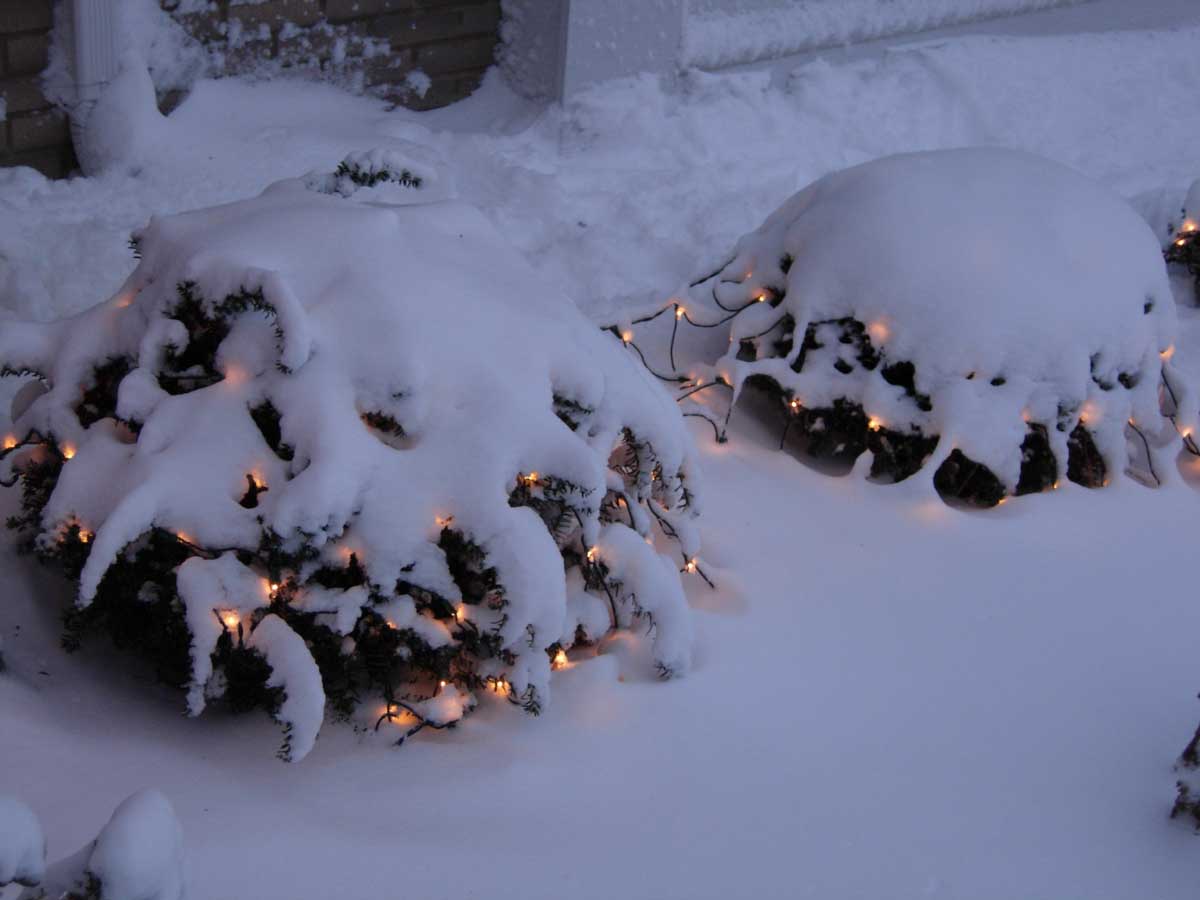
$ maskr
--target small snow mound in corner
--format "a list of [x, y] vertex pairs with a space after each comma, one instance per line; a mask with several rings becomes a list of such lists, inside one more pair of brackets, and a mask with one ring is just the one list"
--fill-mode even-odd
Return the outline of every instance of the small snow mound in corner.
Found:
[[46, 841], [38, 818], [24, 802], [10, 796], [0, 795], [0, 888], [11, 883], [32, 886], [40, 884], [45, 878]]

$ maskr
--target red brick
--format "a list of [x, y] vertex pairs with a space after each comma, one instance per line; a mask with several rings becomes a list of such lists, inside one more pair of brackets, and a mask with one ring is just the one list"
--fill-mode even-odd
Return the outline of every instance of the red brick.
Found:
[[12, 117], [8, 121], [12, 149], [16, 151], [56, 147], [70, 142], [69, 120], [66, 114], [58, 110], [51, 110]]
[[53, 9], [52, 0], [0, 0], [0, 33], [42, 30], [52, 27]]
[[68, 144], [57, 148], [30, 150], [4, 154], [0, 152], [0, 167], [28, 166], [51, 178], [63, 178], [79, 167], [73, 150]]
[[458, 39], [425, 45], [415, 48], [415, 65], [430, 75], [487, 67], [493, 63], [497, 39], [496, 35], [483, 35], [474, 38]]
[[0, 96], [6, 100], [8, 115], [46, 108], [50, 105], [42, 93], [35, 78], [19, 78], [0, 81]]
[[47, 66], [49, 45], [49, 32], [9, 36], [6, 40], [6, 75], [27, 75], [40, 73]]
[[223, 19], [218, 11], [174, 16], [175, 20], [180, 23], [188, 33], [201, 42], [210, 43], [223, 39], [225, 32]]
[[413, 0], [326, 0], [326, 15], [329, 20], [334, 22], [394, 12], [407, 12], [418, 8]]
[[266, 2], [243, 5], [231, 4], [228, 9], [229, 21], [238, 20], [248, 29], [256, 27], [261, 24], [266, 24], [274, 29], [288, 22], [301, 26], [311, 25], [323, 18], [320, 0], [268, 0]]

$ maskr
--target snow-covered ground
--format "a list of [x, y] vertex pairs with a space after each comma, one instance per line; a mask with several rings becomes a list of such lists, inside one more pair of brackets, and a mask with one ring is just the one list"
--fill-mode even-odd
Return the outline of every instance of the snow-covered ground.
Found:
[[[719, 590], [689, 582], [698, 636], [692, 675], [663, 685], [623, 674], [623, 648], [555, 675], [555, 704], [534, 721], [488, 702], [457, 731], [421, 736], [401, 749], [332, 725], [299, 766], [275, 761], [276, 728], [268, 719], [181, 718], [181, 699], [96, 641], [69, 658], [56, 645], [66, 587], [2, 544], [0, 631], [9, 671], [0, 677], [0, 792], [21, 796], [42, 818], [54, 860], [91, 840], [123, 797], [151, 785], [168, 796], [184, 828], [192, 898], [356, 898], [391, 894], [431, 898], [768, 898], [1191, 898], [1200, 879], [1199, 839], [1165, 818], [1174, 794], [1171, 766], [1200, 718], [1200, 613], [1187, 567], [1199, 508], [1192, 486], [1154, 492], [1129, 483], [1095, 493], [1072, 487], [976, 514], [910, 498], [904, 490], [827, 477], [774, 450], [778, 438], [743, 411], [724, 447], [697, 426], [708, 488], [702, 538]], [[1113, 187], [1161, 231], [1200, 169], [1200, 8], [1187, 0], [1101, 1], [1067, 9], [665, 85], [645, 78], [590, 91], [559, 111], [530, 108], [493, 79], [472, 100], [421, 116], [310, 85], [205, 82], [169, 120], [141, 172], [59, 184], [0, 170], [0, 305], [21, 315], [50, 318], [104, 299], [132, 269], [127, 233], [154, 214], [231, 200], [395, 137], [421, 142], [442, 155], [463, 197], [479, 205], [541, 272], [596, 319], [659, 300], [720, 255], [796, 188], [833, 169], [896, 151], [979, 144], [1019, 146], [1067, 163]], [[1176, 363], [1200, 372], [1200, 318], [1184, 307]], [[1183, 462], [1187, 483], [1200, 486], [1200, 466]]]

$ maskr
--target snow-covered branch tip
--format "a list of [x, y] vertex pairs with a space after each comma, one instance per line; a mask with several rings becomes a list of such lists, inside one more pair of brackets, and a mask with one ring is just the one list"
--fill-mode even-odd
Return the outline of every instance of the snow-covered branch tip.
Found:
[[[697, 570], [699, 493], [691, 438], [672, 399], [644, 369], [540, 281], [475, 209], [453, 201], [409, 203], [407, 193], [428, 191], [437, 174], [393, 150], [350, 157], [335, 174], [281, 182], [254, 199], [151, 221], [135, 239], [140, 265], [114, 297], [71, 319], [0, 334], [0, 365], [40, 372], [43, 380], [25, 394], [3, 449], [3, 476], [20, 484], [23, 505], [10, 523], [28, 548], [78, 581], [78, 597], [64, 641], [73, 646], [99, 628], [150, 657], [163, 679], [184, 689], [192, 716], [218, 698], [235, 710], [268, 709], [285, 727], [284, 756], [297, 760], [311, 750], [325, 714], [374, 722], [383, 702], [397, 728], [450, 727], [488, 693], [536, 714], [547, 703], [554, 660], [619, 628], [651, 631], [655, 663], [663, 675], [683, 673], [690, 663], [691, 629], [680, 576]], [[682, 565], [658, 553], [654, 541], [676, 545]]]
[[[676, 382], [686, 415], [706, 418], [721, 441], [733, 406], [746, 388], [765, 393], [780, 415], [781, 444], [849, 470], [861, 454], [871, 454], [860, 468], [876, 481], [895, 483], [921, 474], [944, 499], [994, 506], [1011, 496], [1055, 489], [1066, 480], [1097, 488], [1127, 474], [1151, 486], [1178, 478], [1173, 460], [1181, 444], [1193, 453], [1199, 401], [1194, 386], [1171, 363], [1176, 332], [1175, 309], [1157, 240], [1141, 218], [1121, 200], [1066, 167], [1013, 151], [973, 149], [895, 156], [827, 176], [795, 195], [737, 244], [733, 253], [649, 315], [611, 330], [638, 353], [635, 329], [673, 313], [666, 371], [652, 369], [663, 381]], [[680, 372], [674, 353], [680, 325], [728, 329], [728, 351], [718, 359]], [[1200, 225], [1185, 211], [1184, 224], [1166, 253], [1200, 273]]]

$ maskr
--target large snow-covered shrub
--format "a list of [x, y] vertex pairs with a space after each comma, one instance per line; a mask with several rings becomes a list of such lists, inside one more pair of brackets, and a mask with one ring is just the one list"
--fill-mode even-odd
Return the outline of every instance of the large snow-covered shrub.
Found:
[[[455, 202], [423, 202], [434, 175], [390, 151], [354, 156], [333, 174], [283, 182], [251, 200], [152, 221], [133, 241], [142, 261], [116, 296], [73, 318], [49, 324], [7, 323], [0, 333], [0, 365], [42, 380], [18, 398], [5, 466], [23, 485], [23, 506], [10, 524], [25, 534], [28, 546], [79, 581], [68, 641], [98, 627], [151, 657], [163, 678], [186, 688], [191, 715], [219, 696], [236, 709], [268, 707], [286, 727], [285, 755], [295, 759], [310, 751], [327, 703], [342, 716], [370, 697], [383, 698], [387, 718], [411, 730], [453, 724], [487, 689], [534, 713], [547, 699], [552, 661], [573, 645], [634, 625], [650, 632], [660, 675], [680, 673], [690, 664], [690, 622], [678, 571], [694, 567], [696, 498], [690, 438], [671, 399], [620, 346], [544, 285], [475, 209]], [[655, 534], [678, 541], [679, 563], [654, 549]]]
[[900, 481], [924, 468], [942, 495], [990, 506], [1008, 495], [1044, 490], [1066, 479], [1097, 487], [1131, 469], [1151, 484], [1170, 479], [1178, 443], [1173, 426], [1187, 437], [1196, 422], [1192, 392], [1171, 366], [1176, 315], [1159, 245], [1151, 229], [1125, 203], [1074, 171], [1027, 154], [993, 149], [967, 149], [890, 157], [829, 175], [794, 196], [738, 244], [727, 264], [692, 286], [686, 321], [728, 321], [730, 347], [711, 374], [739, 392], [748, 384], [762, 386], [776, 397], [789, 429], [813, 455], [849, 462], [868, 450], [872, 477]]

